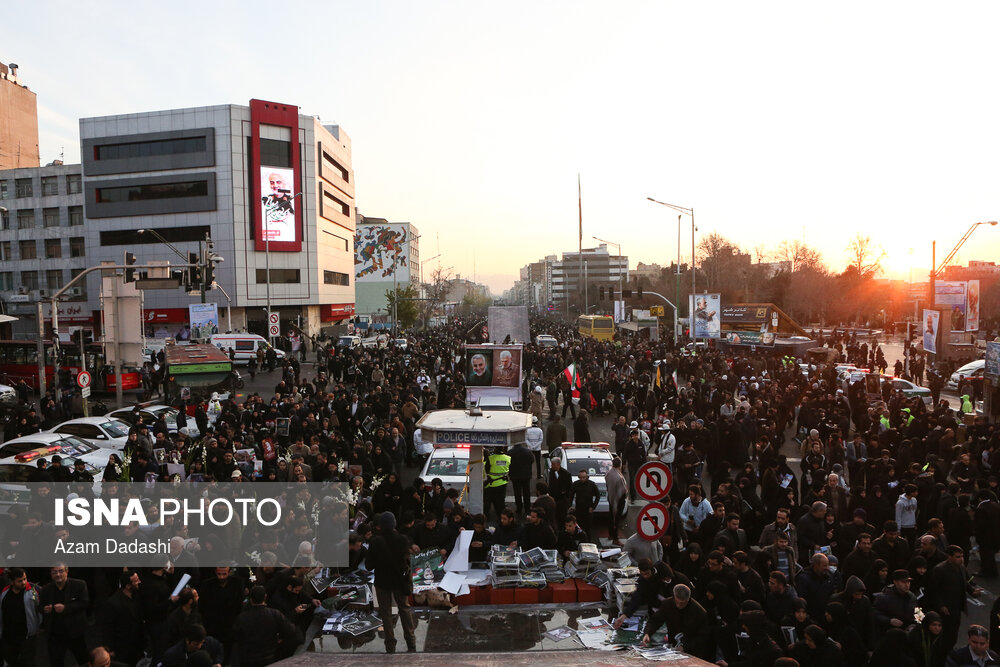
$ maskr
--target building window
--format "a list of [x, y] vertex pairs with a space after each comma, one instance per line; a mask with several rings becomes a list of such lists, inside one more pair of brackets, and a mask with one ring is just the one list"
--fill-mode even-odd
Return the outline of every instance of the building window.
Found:
[[84, 237], [70, 237], [70, 257], [85, 257], [85, 242]]
[[[117, 230], [100, 232], [100, 246], [109, 246], [145, 244], [162, 245], [162, 242], [158, 236], [150, 233], [138, 234], [137, 230]], [[160, 228], [152, 230], [159, 233], [159, 236], [171, 243], [204, 241], [210, 228], [206, 226], [190, 226], [188, 227]]]
[[67, 194], [76, 194], [82, 192], [82, 177], [78, 174], [70, 174], [66, 176]]
[[97, 188], [95, 191], [97, 203], [115, 203], [197, 197], [208, 197], [208, 181], [196, 181], [104, 188]]
[[324, 270], [324, 283], [328, 285], [332, 285], [349, 286], [349, 276], [348, 274], [332, 271]]
[[53, 239], [45, 239], [45, 256], [47, 259], [62, 258], [62, 252], [61, 239], [57, 238]]
[[324, 213], [327, 205], [335, 209], [339, 209], [343, 215], [348, 216], [350, 215], [350, 206], [346, 203], [342, 201], [328, 191], [324, 191]]
[[94, 147], [95, 160], [130, 159], [190, 153], [202, 153], [206, 151], [206, 136], [196, 137], [100, 145]]
[[24, 179], [15, 179], [15, 194], [17, 198], [33, 197], [32, 178], [26, 178]]
[[37, 248], [35, 240], [21, 240], [19, 244], [20, 260], [30, 260], [37, 259]]
[[324, 151], [323, 154], [324, 167], [328, 167], [336, 171], [345, 182], [349, 182], [349, 172], [334, 158]]
[[22, 271], [20, 274], [20, 280], [21, 286], [28, 290], [38, 290], [38, 271]]
[[346, 239], [326, 230], [321, 230], [328, 236], [327, 240], [331, 242], [339, 249], [344, 251], [348, 251], [348, 243], [347, 239]]
[[277, 167], [292, 167], [291, 160], [291, 143], [287, 141], [260, 138], [260, 164], [263, 165]]
[[45, 208], [43, 211], [43, 221], [45, 227], [58, 227], [60, 224], [59, 208]]
[[5, 200], [9, 198], [8, 186], [8, 182], [5, 180], [0, 180], [0, 200]]
[[[87, 300], [86, 288], [86, 281], [81, 281], [83, 282], [78, 282], [75, 286], [80, 288], [81, 292], [81, 296], [76, 298], [83, 301]], [[81, 274], [85, 270], [82, 268], [77, 268], [75, 269], [71, 269], [71, 279], [75, 278]], [[74, 297], [68, 297], [72, 300]]]
[[50, 290], [57, 290], [61, 288], [63, 284], [62, 269], [54, 269], [46, 271], [46, 278], [47, 288]]
[[0, 229], [6, 230], [10, 230], [10, 220], [9, 211], [3, 210], [5, 211], [0, 211]]
[[35, 226], [35, 211], [31, 208], [26, 210], [19, 210], [17, 213], [18, 229], [27, 229]]
[[0, 272], [0, 290], [5, 290], [5, 291], [14, 289], [13, 282], [13, 272]]
[[[271, 284], [297, 284], [301, 282], [300, 277], [300, 270], [296, 269], [270, 269], [271, 277]], [[256, 281], [259, 285], [268, 283], [267, 276], [267, 269], [256, 269]]]
[[58, 195], [58, 176], [43, 176], [41, 179], [41, 192], [42, 196], [49, 196]]
[[69, 218], [69, 224], [72, 226], [83, 225], [83, 206], [72, 206], [68, 208]]
[[0, 261], [9, 261], [13, 259], [12, 254], [12, 245], [10, 241], [5, 241], [0, 244]]

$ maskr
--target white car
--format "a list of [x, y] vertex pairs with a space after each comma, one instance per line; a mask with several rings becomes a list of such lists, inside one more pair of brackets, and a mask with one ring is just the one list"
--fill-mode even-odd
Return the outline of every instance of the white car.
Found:
[[0, 384], [0, 405], [11, 406], [17, 405], [18, 401], [18, 396], [16, 390], [10, 386]]
[[551, 469], [551, 460], [557, 457], [561, 459], [563, 468], [569, 472], [574, 482], [578, 480], [578, 473], [582, 470], [588, 471], [588, 477], [597, 484], [600, 492], [600, 500], [595, 513], [609, 513], [609, 508], [605, 476], [612, 467], [612, 457], [609, 443], [580, 443], [564, 442], [561, 446], [554, 449], [547, 454], [546, 465]]
[[891, 382], [893, 391], [898, 390], [902, 390], [905, 396], [909, 398], [917, 396], [921, 398], [927, 407], [932, 407], [933, 400], [931, 390], [927, 388], [919, 386], [911, 381], [905, 379], [894, 377], [882, 376], [882, 382]]
[[[72, 470], [74, 461], [79, 459], [85, 461], [85, 469], [99, 482], [111, 456], [116, 453], [113, 450], [99, 447], [75, 437], [49, 433], [39, 433], [9, 441], [0, 448], [0, 484], [19, 483], [37, 481], [37, 460], [44, 458], [50, 461], [53, 456], [58, 455], [63, 459], [67, 467]], [[16, 453], [10, 453], [17, 449], [21, 449]]]
[[[178, 431], [176, 418], [180, 410], [170, 406], [161, 404], [145, 404], [140, 406], [139, 414], [143, 417], [144, 422], [151, 425], [158, 420], [160, 416], [165, 414], [168, 432], [174, 434]], [[136, 413], [133, 408], [125, 408], [113, 411], [107, 415], [115, 418], [134, 426], [136, 421], [135, 417]], [[193, 418], [188, 418], [186, 427], [191, 438], [199, 437], [200, 433]]]
[[536, 336], [535, 341], [536, 345], [540, 347], [558, 347], [558, 342], [556, 338], [550, 335], [544, 334], [540, 334]]
[[471, 449], [467, 446], [456, 446], [434, 447], [425, 463], [420, 476], [424, 483], [429, 486], [434, 478], [440, 478], [446, 490], [453, 488], [461, 492], [464, 488], [468, 481], [468, 467]]
[[395, 347], [399, 349], [404, 351], [408, 349], [408, 342], [406, 338], [395, 338], [394, 341]]
[[64, 422], [49, 430], [48, 432], [75, 436], [99, 447], [120, 450], [124, 450], [130, 426], [127, 422], [108, 416], [88, 417], [75, 419]]
[[958, 391], [960, 382], [962, 378], [975, 377], [983, 377], [985, 370], [985, 359], [981, 359], [969, 363], [961, 367], [954, 372], [946, 383], [945, 387], [953, 391]]

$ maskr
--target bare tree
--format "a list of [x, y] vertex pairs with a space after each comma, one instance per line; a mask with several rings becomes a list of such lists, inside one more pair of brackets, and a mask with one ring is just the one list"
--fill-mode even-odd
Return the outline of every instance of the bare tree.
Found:
[[820, 271], [825, 270], [825, 266], [819, 251], [798, 240], [785, 240], [778, 245], [774, 254], [777, 261], [789, 262], [791, 274], [807, 269], [812, 269]]
[[846, 249], [850, 264], [862, 278], [869, 278], [877, 276], [882, 270], [881, 262], [886, 256], [885, 250], [873, 242], [871, 238], [859, 232], [849, 243]]

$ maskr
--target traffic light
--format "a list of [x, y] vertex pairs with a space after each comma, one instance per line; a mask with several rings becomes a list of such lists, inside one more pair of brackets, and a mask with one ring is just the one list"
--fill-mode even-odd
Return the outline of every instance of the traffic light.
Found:
[[205, 279], [205, 283], [206, 289], [210, 289], [212, 285], [215, 281], [215, 263], [211, 261], [208, 261], [205, 268], [206, 272]]
[[136, 263], [136, 254], [127, 251], [124, 256], [124, 263], [126, 266], [124, 273], [124, 282], [128, 283], [136, 281], [137, 278], [135, 269], [129, 268]]
[[609, 287], [608, 290], [608, 296], [609, 300], [614, 301], [615, 299], [615, 291], [614, 287]]
[[599, 289], [599, 300], [604, 300], [605, 296], [605, 287], [601, 286]]
[[639, 287], [638, 285], [637, 292], [638, 298], [643, 298], [643, 289], [641, 285]]
[[202, 282], [202, 273], [199, 254], [196, 252], [188, 252], [188, 264], [190, 265], [187, 270], [187, 286], [188, 291], [198, 288]]

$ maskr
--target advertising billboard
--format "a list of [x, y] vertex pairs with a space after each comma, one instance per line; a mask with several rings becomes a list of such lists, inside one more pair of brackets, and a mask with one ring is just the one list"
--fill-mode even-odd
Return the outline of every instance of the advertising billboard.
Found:
[[985, 366], [984, 373], [987, 379], [996, 382], [1000, 377], [1000, 342], [991, 342], [986, 343], [985, 362]]
[[189, 311], [190, 333], [192, 339], [209, 339], [211, 335], [219, 333], [219, 322], [218, 307], [217, 303], [189, 304]]
[[721, 294], [698, 294], [689, 296], [689, 312], [694, 314], [693, 320], [694, 324], [693, 331], [693, 338], [720, 338], [721, 324]]
[[964, 331], [966, 327], [966, 311], [967, 307], [966, 300], [967, 283], [963, 281], [943, 281], [937, 280], [935, 284], [935, 306], [949, 309], [951, 314], [947, 323], [951, 331]]
[[979, 280], [969, 280], [967, 284], [966, 299], [966, 331], [979, 331], [980, 304], [980, 287]]
[[923, 323], [923, 347], [925, 352], [937, 353], [937, 348], [936, 344], [939, 328], [940, 312], [935, 310], [924, 309], [922, 321]]
[[726, 342], [731, 345], [756, 346], [773, 346], [775, 341], [775, 334], [771, 332], [731, 331], [726, 333], [725, 338]]
[[355, 282], [381, 282], [394, 280], [401, 285], [411, 280], [409, 263], [411, 236], [408, 225], [400, 224], [374, 224], [357, 226], [354, 237], [355, 257]]
[[267, 243], [294, 243], [298, 241], [298, 232], [295, 213], [295, 199], [293, 195], [294, 171], [290, 168], [260, 166], [260, 173], [262, 234]]

